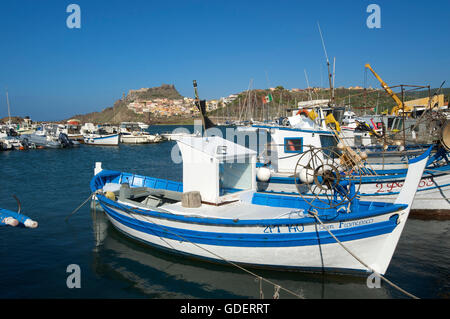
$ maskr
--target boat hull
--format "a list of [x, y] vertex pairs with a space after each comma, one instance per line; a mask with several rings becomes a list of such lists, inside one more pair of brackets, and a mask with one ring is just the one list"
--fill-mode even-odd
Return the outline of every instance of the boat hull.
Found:
[[100, 204], [114, 227], [129, 237], [150, 245], [177, 253], [211, 261], [225, 263], [230, 262], [257, 267], [307, 271], [348, 272], [367, 273], [367, 268], [360, 263], [336, 242], [326, 229], [332, 231], [343, 244], [372, 268], [382, 274], [386, 272], [394, 250], [408, 214], [408, 209], [400, 209], [375, 216], [335, 222], [325, 222], [325, 227], [317, 223], [302, 224], [295, 220], [266, 225], [264, 223], [246, 224], [235, 226], [218, 223], [214, 224], [206, 223], [200, 219], [196, 222], [156, 217], [158, 212], [136, 210], [132, 207], [122, 208], [99, 195]]
[[158, 142], [157, 136], [153, 135], [146, 135], [148, 134], [142, 135], [136, 135], [130, 134], [128, 135], [121, 135], [120, 138], [120, 142], [126, 144], [146, 144]]
[[[444, 173], [435, 175], [425, 174], [421, 179], [411, 207], [412, 210], [441, 210], [450, 211], [450, 174]], [[362, 180], [359, 190], [359, 195], [361, 199], [366, 201], [387, 202], [393, 203], [397, 197], [404, 183], [404, 178], [397, 178], [391, 175], [391, 178], [378, 180], [374, 177], [369, 181]], [[293, 177], [279, 176], [274, 176], [267, 183], [258, 182], [258, 189], [264, 192], [280, 194], [298, 194]]]
[[86, 135], [84, 138], [84, 144], [90, 145], [109, 146], [117, 146], [119, 143], [119, 134], [111, 134], [109, 135]]

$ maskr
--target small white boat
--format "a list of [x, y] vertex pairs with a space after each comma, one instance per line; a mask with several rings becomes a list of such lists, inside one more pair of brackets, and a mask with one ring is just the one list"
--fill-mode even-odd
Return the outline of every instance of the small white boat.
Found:
[[[394, 203], [367, 202], [356, 199], [335, 207], [314, 208], [298, 196], [271, 195], [256, 192], [256, 152], [218, 137], [184, 137], [177, 140], [183, 159], [183, 183], [101, 169], [101, 163], [96, 164], [95, 175], [90, 183], [91, 191], [96, 193], [97, 200], [114, 226], [126, 235], [147, 244], [176, 253], [216, 262], [229, 262], [260, 267], [299, 270], [346, 272], [368, 272], [367, 268], [352, 256], [331, 236], [330, 232], [343, 244], [366, 263], [372, 270], [382, 274], [386, 272], [408, 217], [412, 201], [431, 150], [411, 162], [405, 184]], [[351, 184], [347, 190], [352, 191]]]
[[95, 125], [91, 123], [85, 123], [80, 129], [81, 134], [83, 134], [84, 143], [88, 145], [109, 146], [115, 146], [119, 145], [120, 135], [117, 128], [112, 126], [108, 124], [104, 125]]
[[97, 133], [93, 133], [84, 135], [84, 143], [87, 145], [110, 146], [115, 146], [119, 145], [119, 134], [107, 134], [101, 131], [97, 131]]
[[157, 143], [161, 141], [162, 137], [159, 135], [153, 135], [145, 131], [141, 128], [139, 123], [131, 122], [122, 122], [119, 127], [120, 133], [120, 142], [126, 144], [140, 144]]

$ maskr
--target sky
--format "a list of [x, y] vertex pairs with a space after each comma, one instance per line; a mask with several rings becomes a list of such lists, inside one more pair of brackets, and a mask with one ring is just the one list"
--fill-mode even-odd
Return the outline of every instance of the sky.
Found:
[[[307, 87], [305, 69], [311, 86], [327, 86], [327, 64], [317, 24], [319, 21], [330, 63], [336, 58], [335, 86], [379, 86], [378, 82], [370, 73], [365, 77], [364, 65], [368, 62], [389, 85], [406, 84], [440, 86], [449, 74], [450, 58], [450, 0], [420, 1], [378, 0], [303, 1], [197, 0], [170, 1], [132, 0], [0, 0], [0, 118], [7, 116], [6, 90], [8, 92], [12, 116], [29, 116], [36, 121], [55, 121], [69, 118], [73, 115], [97, 111], [109, 107], [131, 89], [173, 84], [183, 96], [193, 97], [192, 80], [197, 80], [200, 97], [206, 99], [220, 98], [252, 88], [261, 89], [280, 85], [288, 89]], [[373, 13], [366, 10], [370, 4], [377, 4], [381, 11], [381, 28], [367, 28], [367, 18]], [[81, 28], [67, 28], [67, 18], [73, 13], [65, 11], [70, 4], [79, 4]]]

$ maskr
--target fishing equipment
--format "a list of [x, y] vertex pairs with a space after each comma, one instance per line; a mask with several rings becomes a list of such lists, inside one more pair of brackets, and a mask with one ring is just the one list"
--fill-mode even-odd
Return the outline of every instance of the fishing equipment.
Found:
[[356, 154], [350, 153], [347, 148], [342, 149], [332, 148], [318, 148], [312, 147], [302, 154], [295, 165], [294, 174], [295, 185], [300, 196], [312, 207], [324, 209], [332, 209], [344, 205], [352, 206], [361, 185], [361, 172], [357, 163], [362, 159]]

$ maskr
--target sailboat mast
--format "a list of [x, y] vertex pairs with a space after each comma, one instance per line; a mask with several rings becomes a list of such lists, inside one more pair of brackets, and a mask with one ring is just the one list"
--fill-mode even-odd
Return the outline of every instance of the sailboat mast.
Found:
[[6, 97], [8, 109], [8, 119], [9, 123], [7, 124], [11, 125], [11, 119], [10, 110], [10, 106], [8, 94], [8, 91], [6, 91]]
[[309, 82], [307, 74], [306, 69], [304, 69], [305, 77], [306, 79], [308, 92], [310, 100], [312, 100], [311, 90], [310, 89]]
[[336, 59], [334, 56], [333, 69], [333, 75], [332, 92], [332, 101], [334, 101], [335, 97], [335, 69], [336, 63]]
[[319, 22], [317, 22], [318, 27], [322, 43], [326, 59], [327, 66], [328, 70], [328, 74], [330, 90], [331, 100], [332, 104], [334, 102], [333, 89], [332, 78], [333, 78], [332, 74], [330, 70], [330, 64], [327, 53], [322, 33]]

